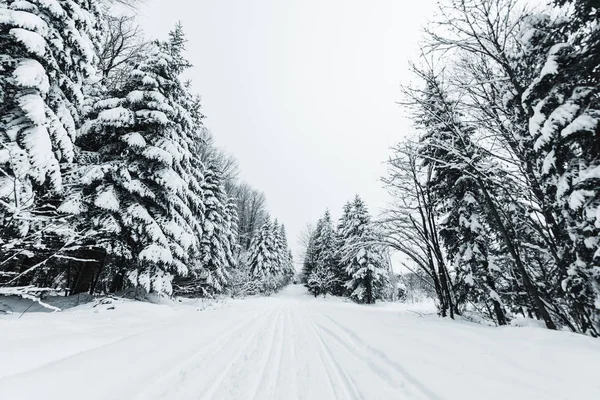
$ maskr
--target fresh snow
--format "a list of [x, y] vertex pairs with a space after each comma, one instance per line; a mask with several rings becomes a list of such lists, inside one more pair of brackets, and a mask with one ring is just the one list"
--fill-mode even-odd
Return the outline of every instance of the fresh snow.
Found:
[[9, 31], [10, 35], [23, 44], [24, 44], [27, 49], [36, 55], [40, 57], [44, 56], [46, 52], [46, 41], [42, 36], [35, 32], [20, 28], [14, 28]]
[[335, 298], [313, 298], [300, 286], [291, 286], [275, 296], [218, 301], [211, 305], [199, 300], [185, 300], [181, 303], [162, 300], [160, 305], [119, 300], [90, 303], [58, 313], [26, 313], [19, 319], [19, 313], [0, 317], [0, 399], [129, 399], [348, 399], [507, 400], [600, 399], [600, 342], [582, 335], [537, 328], [537, 321], [522, 319], [514, 322], [517, 327], [498, 328], [436, 317], [430, 304], [379, 303], [373, 306], [363, 306]]
[[46, 94], [50, 89], [49, 80], [44, 68], [37, 60], [29, 59], [25, 59], [19, 62], [13, 73], [13, 76], [15, 80], [15, 83], [21, 87], [32, 88], [38, 89], [42, 94]]

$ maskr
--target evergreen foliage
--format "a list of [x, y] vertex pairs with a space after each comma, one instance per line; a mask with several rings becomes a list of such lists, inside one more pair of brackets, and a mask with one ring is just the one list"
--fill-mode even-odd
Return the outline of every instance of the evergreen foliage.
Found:
[[[0, 1], [0, 28], [3, 41], [0, 74], [0, 220], [4, 226], [0, 234], [0, 283], [7, 285], [34, 285], [63, 289], [68, 293], [116, 292], [132, 286], [144, 292], [212, 296], [232, 290], [231, 272], [248, 281], [245, 271], [247, 254], [241, 251], [239, 233], [244, 230], [248, 211], [227, 188], [245, 186], [224, 176], [225, 158], [204, 126], [199, 97], [192, 93], [190, 82], [183, 82], [182, 73], [192, 66], [184, 56], [187, 39], [180, 23], [169, 34], [168, 40], [147, 43], [120, 29], [101, 30], [117, 20], [102, 1], [76, 0]], [[278, 227], [267, 236], [273, 255], [268, 257], [268, 273], [275, 291], [291, 281], [295, 271], [284, 230]], [[249, 208], [253, 210], [252, 228], [242, 239], [254, 241], [255, 226], [264, 213], [264, 195]]]

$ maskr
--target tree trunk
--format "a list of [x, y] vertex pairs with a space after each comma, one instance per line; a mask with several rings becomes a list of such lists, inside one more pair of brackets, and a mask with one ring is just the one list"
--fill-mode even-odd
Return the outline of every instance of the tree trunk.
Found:
[[551, 318], [545, 305], [541, 299], [537, 288], [531, 281], [513, 243], [495, 205], [482, 181], [478, 177], [478, 182], [483, 193], [487, 204], [493, 217], [498, 225], [508, 250], [512, 257], [518, 270], [521, 275], [525, 288], [530, 296], [534, 305], [545, 323], [548, 329], [556, 330], [557, 329], [555, 324]]
[[372, 281], [373, 280], [371, 271], [367, 271], [367, 275], [366, 277], [365, 284], [367, 295], [367, 304], [373, 304], [374, 302], [373, 298]]
[[[493, 306], [495, 316], [497, 321], [500, 326], [507, 324], [506, 317], [501, 305], [499, 301], [492, 297], [491, 299]], [[495, 283], [490, 274], [489, 269], [489, 263], [486, 259], [483, 264], [483, 268], [485, 272], [485, 277], [488, 288], [497, 294]]]

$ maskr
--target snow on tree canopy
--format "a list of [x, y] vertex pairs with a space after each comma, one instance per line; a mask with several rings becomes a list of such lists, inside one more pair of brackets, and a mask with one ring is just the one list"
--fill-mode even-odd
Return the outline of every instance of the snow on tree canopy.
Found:
[[[3, 101], [0, 107], [0, 141], [12, 156], [0, 166], [8, 173], [0, 184], [24, 187], [24, 193], [33, 193], [31, 187], [34, 182], [39, 185], [47, 183], [49, 188], [55, 190], [62, 190], [62, 178], [59, 163], [72, 161], [74, 155], [72, 141], [76, 124], [80, 119], [78, 112], [82, 104], [82, 87], [87, 77], [94, 73], [95, 46], [97, 42], [100, 11], [97, 2], [86, 0], [61, 1], [57, 0], [39, 0], [21, 1], [7, 0], [0, 5], [0, 28], [4, 33], [5, 43], [0, 51], [0, 91], [3, 95]], [[2, 204], [24, 203], [25, 199], [13, 196], [13, 192], [2, 186]], [[0, 213], [7, 211], [2, 206]]]
[[[191, 271], [206, 270], [215, 272], [210, 278], [219, 290], [225, 283], [227, 273], [222, 269], [209, 267], [211, 261], [225, 252], [219, 247], [208, 255], [200, 250], [215, 238], [208, 238], [205, 245], [201, 245], [203, 230], [199, 220], [206, 219], [216, 226], [224, 214], [219, 211], [216, 216], [198, 214], [205, 210], [196, 203], [204, 200], [201, 193], [191, 190], [201, 186], [200, 182], [191, 182], [190, 175], [203, 176], [193, 172], [189, 161], [196, 156], [189, 154], [191, 133], [186, 130], [199, 128], [180, 124], [181, 115], [188, 112], [184, 106], [187, 94], [179, 78], [176, 66], [162, 61], [170, 59], [168, 45], [158, 42], [153, 44], [146, 58], [133, 67], [133, 71], [122, 85], [90, 108], [89, 121], [81, 132], [76, 141], [84, 150], [99, 155], [90, 166], [83, 165], [79, 170], [81, 191], [89, 195], [73, 193], [74, 197], [83, 197], [90, 212], [97, 215], [94, 228], [104, 233], [101, 243], [118, 257], [128, 254], [128, 262], [140, 273], [131, 275], [133, 284], [138, 284], [150, 290], [171, 290], [171, 285], [164, 282], [173, 278], [173, 274], [185, 276]], [[217, 231], [213, 236], [220, 239], [222, 232]], [[116, 222], [119, 234], [114, 235]], [[162, 283], [152, 284], [155, 278]], [[82, 220], [83, 226], [89, 222]]]
[[387, 263], [384, 256], [384, 248], [370, 221], [370, 217], [366, 207], [358, 195], [353, 202], [345, 208], [344, 239], [341, 252], [341, 262], [350, 278], [345, 285], [350, 292], [350, 297], [359, 302], [374, 303], [376, 299], [381, 298], [381, 290], [387, 283]]

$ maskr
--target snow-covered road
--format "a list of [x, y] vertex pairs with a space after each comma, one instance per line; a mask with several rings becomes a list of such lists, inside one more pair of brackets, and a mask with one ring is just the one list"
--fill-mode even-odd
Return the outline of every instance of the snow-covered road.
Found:
[[293, 286], [272, 297], [229, 301], [217, 308], [198, 312], [193, 307], [181, 308], [134, 303], [118, 304], [115, 309], [94, 313], [89, 309], [53, 314], [30, 314], [19, 320], [14, 318], [0, 319], [0, 399], [136, 399], [449, 399], [600, 399], [600, 342], [584, 336], [532, 328], [491, 328], [466, 322], [462, 323], [406, 312], [411, 306], [395, 305], [361, 306], [335, 299], [314, 299], [300, 286]]

